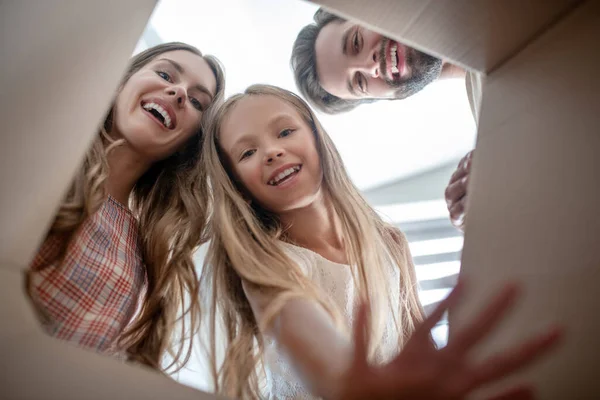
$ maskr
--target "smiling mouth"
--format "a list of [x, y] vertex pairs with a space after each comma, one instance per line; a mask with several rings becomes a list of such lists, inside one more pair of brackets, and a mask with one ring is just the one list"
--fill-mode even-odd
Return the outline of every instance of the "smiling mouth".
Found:
[[400, 78], [400, 71], [398, 67], [399, 59], [397, 52], [398, 52], [398, 44], [394, 43], [390, 48], [391, 70], [392, 76], [395, 80]]
[[268, 185], [275, 186], [277, 186], [287, 181], [296, 175], [301, 169], [301, 165], [298, 165], [288, 168], [280, 173], [275, 177], [268, 182]]
[[162, 107], [156, 103], [150, 102], [151, 103], [146, 103], [142, 105], [143, 109], [147, 112], [164, 126], [168, 129], [172, 129], [173, 125], [172, 121], [167, 111]]

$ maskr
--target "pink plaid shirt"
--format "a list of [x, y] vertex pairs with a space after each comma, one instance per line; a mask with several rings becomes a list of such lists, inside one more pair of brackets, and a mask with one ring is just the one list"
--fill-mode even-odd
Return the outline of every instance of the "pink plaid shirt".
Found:
[[83, 222], [67, 247], [64, 259], [57, 261], [58, 244], [62, 238], [55, 236], [48, 237], [41, 247], [31, 266], [30, 277], [30, 293], [33, 301], [45, 318], [43, 325], [46, 331], [52, 336], [98, 352], [111, 354], [120, 353], [115, 347], [116, 341], [136, 312], [146, 288], [146, 270], [143, 264], [138, 239], [138, 228], [137, 221], [130, 211], [110, 196], [95, 214]]

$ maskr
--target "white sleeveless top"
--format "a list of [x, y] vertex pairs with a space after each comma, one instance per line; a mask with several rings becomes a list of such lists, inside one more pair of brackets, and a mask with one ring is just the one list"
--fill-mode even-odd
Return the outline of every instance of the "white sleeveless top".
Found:
[[[323, 292], [329, 295], [334, 304], [338, 306], [345, 318], [350, 333], [351, 332], [357, 301], [357, 296], [350, 266], [333, 262], [310, 250], [289, 244], [284, 242], [284, 248], [288, 256], [299, 265], [301, 269]], [[265, 340], [265, 348], [263, 359], [266, 376], [265, 388], [263, 392], [268, 399], [316, 399], [304, 386], [283, 352], [278, 351], [277, 344], [272, 340]], [[395, 317], [400, 304], [400, 276], [399, 269], [388, 259], [387, 271], [389, 275], [390, 289], [390, 300], [388, 307], [389, 316], [385, 316], [386, 325], [383, 333], [382, 342], [378, 352], [375, 356], [377, 362], [388, 361], [399, 352], [398, 345], [399, 336], [395, 326]]]

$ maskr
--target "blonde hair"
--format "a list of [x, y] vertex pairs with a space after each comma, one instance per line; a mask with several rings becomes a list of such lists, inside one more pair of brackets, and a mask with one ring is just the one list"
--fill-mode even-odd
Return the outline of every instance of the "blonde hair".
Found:
[[[383, 258], [389, 255], [400, 270], [402, 300], [396, 323], [400, 332], [399, 347], [424, 317], [417, 293], [415, 274], [404, 250], [405, 240], [400, 232], [383, 221], [363, 198], [348, 176], [335, 146], [305, 102], [292, 93], [276, 87], [264, 85], [253, 85], [244, 92], [228, 99], [223, 106], [213, 111], [206, 121], [203, 149], [203, 164], [211, 189], [211, 215], [208, 227], [211, 241], [201, 276], [203, 290], [210, 289], [209, 357], [215, 389], [218, 393], [237, 398], [260, 398], [258, 371], [264, 347], [260, 332], [269, 327], [286, 302], [293, 298], [303, 298], [317, 301], [339, 324], [341, 313], [285, 253], [278, 240], [286, 240], [284, 231], [277, 216], [252, 203], [248, 204], [235, 180], [219, 145], [219, 135], [222, 122], [240, 100], [255, 96], [273, 96], [292, 105], [314, 133], [323, 175], [323, 186], [340, 220], [350, 265], [354, 266], [355, 279], [362, 297], [369, 300], [372, 307], [371, 329], [373, 336], [371, 354], [375, 352], [384, 317], [380, 311], [387, 300], [387, 284], [383, 271]], [[241, 283], [269, 295], [272, 300], [265, 310], [261, 321], [256, 321]], [[217, 326], [220, 321], [225, 329], [226, 350], [223, 365], [217, 366]]]
[[[192, 257], [194, 251], [204, 239], [204, 231], [206, 220], [206, 190], [199, 165], [202, 137], [202, 131], [199, 125], [197, 132], [177, 151], [166, 159], [154, 163], [135, 184], [130, 200], [131, 210], [139, 222], [139, 233], [143, 262], [147, 270], [148, 287], [138, 315], [119, 337], [118, 347], [126, 350], [129, 359], [160, 370], [162, 357], [169, 352], [173, 360], [164, 370], [183, 365], [190, 358], [192, 342], [184, 346], [187, 318], [193, 334], [198, 329], [200, 312], [198, 278]], [[110, 139], [110, 133], [113, 127], [112, 108], [86, 156], [82, 168], [78, 171], [50, 229], [49, 235], [60, 235], [63, 239], [58, 258], [63, 256], [69, 241], [82, 223], [100, 208], [107, 195], [105, 183], [109, 173], [107, 154], [124, 141]], [[122, 86], [134, 74], [160, 54], [178, 50], [188, 51], [202, 57], [209, 65], [216, 78], [216, 92], [211, 107], [222, 104], [224, 93], [224, 73], [219, 61], [213, 56], [205, 56], [196, 48], [183, 43], [172, 42], [159, 45], [146, 50], [134, 57], [122, 81]], [[179, 342], [176, 346], [173, 336], [176, 323], [181, 325]], [[188, 307], [184, 295], [186, 291], [190, 296]]]

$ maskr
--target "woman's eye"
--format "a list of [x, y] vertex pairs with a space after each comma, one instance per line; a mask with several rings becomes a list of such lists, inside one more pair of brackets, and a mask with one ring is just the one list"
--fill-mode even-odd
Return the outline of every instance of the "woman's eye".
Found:
[[241, 159], [242, 160], [246, 158], [251, 156], [251, 155], [255, 153], [255, 150], [248, 150], [246, 151], [242, 154]]
[[169, 74], [165, 72], [161, 71], [158, 71], [157, 74], [163, 79], [169, 82], [171, 82], [171, 78]]
[[293, 133], [295, 131], [291, 129], [285, 129], [280, 132], [279, 137], [286, 137]]
[[359, 46], [358, 33], [355, 33], [353, 41], [353, 44], [355, 52], [358, 53], [359, 51]]
[[192, 97], [190, 97], [190, 101], [195, 108], [200, 111], [204, 111], [204, 107], [200, 101]]

